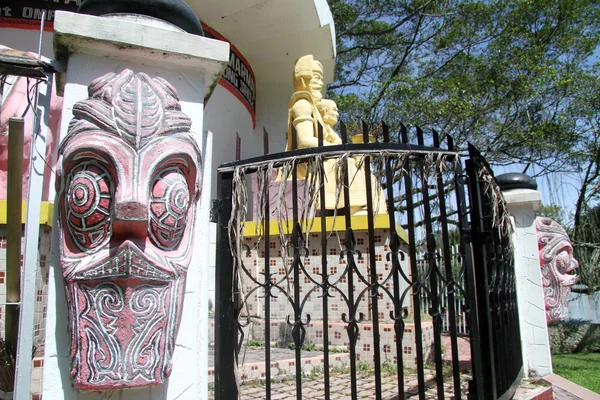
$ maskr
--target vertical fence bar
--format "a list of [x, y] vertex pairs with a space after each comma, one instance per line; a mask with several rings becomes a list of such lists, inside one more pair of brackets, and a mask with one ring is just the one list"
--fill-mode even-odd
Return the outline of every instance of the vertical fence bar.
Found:
[[[335, 176], [325, 176], [324, 166], [326, 161], [322, 160], [319, 170], [319, 195], [321, 215], [320, 221], [321, 257], [321, 282], [323, 315], [323, 333], [324, 381], [324, 390], [325, 400], [330, 400], [330, 388], [329, 353], [328, 306], [329, 288], [328, 273], [327, 250], [327, 243], [326, 214], [325, 183], [326, 179], [335, 179]], [[323, 126], [318, 122], [318, 146], [321, 147], [324, 145], [323, 130]]]
[[[472, 234], [468, 217], [467, 204], [465, 193], [465, 177], [461, 163], [457, 163], [455, 169], [455, 177], [456, 197], [459, 220], [459, 228], [461, 236], [459, 250], [464, 264], [468, 311], [467, 314], [470, 335], [471, 361], [473, 372], [473, 379], [469, 387], [468, 399], [485, 400], [484, 386], [483, 357], [481, 343], [481, 337], [479, 323], [479, 310], [477, 306], [477, 296], [475, 288], [475, 270], [472, 248]], [[467, 160], [467, 165], [472, 161]]]
[[[256, 172], [263, 173], [264, 197], [264, 213], [265, 217], [263, 229], [264, 233], [263, 241], [265, 249], [265, 262], [264, 266], [265, 270], [264, 276], [265, 280], [265, 297], [264, 295], [265, 311], [264, 327], [265, 337], [265, 374], [266, 400], [271, 400], [271, 353], [270, 349], [271, 337], [271, 291], [272, 285], [270, 267], [270, 212], [271, 214], [270, 206], [271, 198], [270, 193], [271, 171], [268, 167]], [[265, 156], [269, 152], [268, 141], [268, 132], [263, 127], [263, 147]]]
[[[367, 205], [369, 255], [370, 275], [370, 289], [372, 301], [373, 346], [374, 355], [375, 379], [375, 392], [377, 400], [382, 399], [381, 378], [381, 358], [378, 305], [379, 295], [379, 287], [376, 262], [376, 258], [374, 236], [374, 211], [371, 168], [371, 157], [366, 156], [364, 161]], [[364, 143], [369, 143], [369, 133], [367, 124], [362, 120], [363, 137]]]
[[[294, 257], [292, 266], [293, 270], [294, 310], [294, 321], [292, 331], [295, 347], [296, 395], [297, 399], [302, 399], [302, 377], [301, 354], [301, 349], [303, 338], [302, 331], [300, 289], [299, 276], [301, 259], [301, 248], [304, 244], [302, 233], [302, 228], [299, 223], [298, 206], [298, 189], [297, 174], [298, 164], [294, 163], [292, 171], [292, 196], [293, 218], [292, 247], [293, 246]], [[297, 149], [297, 132], [294, 125], [291, 125], [292, 133], [292, 150]]]
[[[348, 303], [348, 319], [342, 314], [342, 318], [347, 324], [347, 331], [349, 339], [350, 365], [350, 370], [351, 380], [350, 378], [352, 400], [358, 399], [356, 367], [356, 345], [358, 334], [358, 330], [356, 314], [356, 309], [354, 297], [354, 271], [356, 267], [354, 256], [355, 254], [355, 242], [354, 233], [351, 226], [350, 201], [350, 195], [349, 190], [350, 184], [349, 169], [348, 167], [349, 161], [347, 157], [344, 163], [343, 193], [344, 199], [344, 213], [346, 229], [345, 238], [345, 247], [347, 263]], [[342, 143], [347, 145], [348, 139], [346, 125], [342, 122], [340, 128]]]
[[[455, 398], [459, 399], [461, 398], [460, 376], [458, 352], [455, 299], [454, 295], [455, 289], [454, 275], [452, 269], [452, 263], [449, 239], [447, 210], [445, 189], [442, 175], [440, 172], [437, 176], [437, 183], [443, 246], [443, 257], [446, 275], [447, 289], [446, 305], [448, 309], [446, 316], [448, 320], [451, 342], [451, 346], [453, 373], [454, 392]], [[434, 147], [440, 147], [438, 131], [433, 130], [433, 141]], [[448, 136], [448, 151], [454, 151], [452, 137]]]
[[6, 313], [5, 336], [8, 349], [14, 360], [16, 360], [17, 350], [19, 319], [19, 304], [21, 300], [21, 248], [22, 226], [22, 188], [24, 141], [24, 118], [9, 118], [8, 154], [7, 193], [7, 239], [6, 290]]
[[[403, 400], [405, 396], [404, 383], [403, 340], [405, 323], [404, 322], [403, 308], [401, 303], [400, 286], [401, 266], [399, 260], [399, 240], [396, 228], [395, 213], [393, 171], [392, 157], [387, 157], [385, 168], [387, 199], [387, 206], [390, 231], [390, 249], [392, 264], [393, 287], [394, 303], [394, 311], [389, 313], [394, 321], [394, 328], [396, 336], [397, 381], [398, 383], [398, 398]], [[384, 144], [390, 142], [389, 127], [382, 122]], [[403, 169], [407, 165], [402, 165]]]
[[[503, 309], [504, 299], [503, 292], [505, 275], [504, 270], [502, 249], [500, 241], [501, 237], [500, 232], [496, 225], [492, 222], [491, 234], [492, 260], [491, 267], [493, 268], [492, 281], [490, 287], [490, 295], [493, 329], [497, 334], [494, 338], [493, 344], [496, 357], [495, 364], [497, 393], [502, 394], [507, 386], [506, 376], [504, 373], [507, 362], [508, 348], [506, 332], [504, 329], [504, 320]], [[488, 203], [488, 219], [493, 220], [493, 205]]]
[[[412, 197], [413, 190], [412, 175], [411, 177], [410, 163], [407, 164], [408, 169], [404, 176], [406, 197], [407, 219], [407, 224], [409, 239], [409, 256], [411, 269], [413, 306], [415, 329], [415, 344], [417, 355], [417, 372], [419, 392], [419, 400], [425, 400], [424, 360], [422, 338], [421, 313], [421, 303], [420, 299], [421, 285], [418, 281], [418, 269], [416, 253], [416, 240], [414, 218], [414, 205]], [[402, 141], [405, 145], [409, 143], [408, 132], [405, 126], [401, 124], [401, 131]]]
[[476, 301], [471, 304], [477, 306], [478, 321], [480, 328], [480, 339], [481, 353], [486, 352], [485, 356], [488, 362], [482, 362], [483, 382], [483, 393], [477, 395], [483, 395], [497, 397], [495, 373], [495, 355], [492, 343], [494, 335], [490, 307], [489, 285], [490, 279], [488, 272], [488, 246], [490, 235], [484, 220], [483, 189], [478, 175], [479, 163], [474, 162], [478, 157], [471, 151], [471, 159], [467, 163], [467, 172], [469, 180], [469, 192], [471, 208], [471, 224], [474, 264]]
[[[434, 355], [436, 374], [437, 395], [438, 399], [443, 400], [444, 396], [441, 342], [441, 315], [438, 298], [439, 294], [437, 257], [436, 256], [436, 247], [432, 224], [432, 216], [430, 203], [429, 190], [428, 173], [432, 171], [425, 170], [431, 166], [425, 165], [425, 159], [420, 164], [421, 186], [423, 202], [424, 217], [424, 221], [426, 233], [427, 259], [427, 265], [430, 284], [430, 296], [431, 308], [428, 313], [432, 316], [434, 335]], [[418, 145], [424, 146], [423, 134], [422, 130], [417, 128]], [[434, 174], [439, 174], [434, 169]]]
[[228, 227], [232, 209], [233, 172], [219, 173], [218, 180], [218, 190], [220, 199], [218, 203], [219, 213], [217, 228], [216, 256], [217, 262], [216, 266], [215, 337], [215, 400], [229, 400], [238, 398], [238, 389], [235, 374], [236, 367], [235, 362], [235, 352], [237, 348], [237, 340], [234, 297], [233, 289], [234, 273], [234, 262], [231, 250], [232, 243], [229, 238]]

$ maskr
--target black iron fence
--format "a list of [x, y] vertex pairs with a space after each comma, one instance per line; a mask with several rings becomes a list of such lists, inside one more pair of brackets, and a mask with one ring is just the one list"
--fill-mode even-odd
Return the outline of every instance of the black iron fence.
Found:
[[477, 326], [478, 335], [472, 334], [473, 366], [475, 379], [472, 392], [474, 396], [483, 392], [494, 398], [508, 399], [513, 397], [523, 373], [522, 354], [516, 294], [515, 271], [511, 238], [512, 226], [499, 189], [495, 184], [492, 170], [478, 150], [474, 146], [469, 146], [469, 159], [465, 162], [469, 184], [472, 249], [475, 268], [473, 278], [469, 277], [475, 284], [470, 288], [476, 292], [477, 304], [472, 311], [471, 329]]
[[[350, 144], [342, 123], [342, 144], [323, 146], [322, 128], [319, 133], [320, 147], [270, 154], [264, 156], [220, 165], [218, 172], [219, 199], [214, 206], [218, 221], [217, 238], [214, 395], [217, 400], [232, 400], [244, 394], [248, 398], [280, 398], [282, 389], [299, 399], [311, 397], [330, 399], [342, 382], [348, 382], [348, 398], [357, 399], [370, 389], [374, 399], [402, 399], [415, 396], [423, 399], [432, 391], [436, 398], [500, 398], [514, 394], [514, 385], [520, 381], [521, 358], [511, 246], [506, 214], [491, 172], [481, 155], [471, 148], [465, 176], [461, 159], [448, 135], [443, 147], [435, 130], [427, 138], [421, 129], [415, 129], [416, 145], [409, 142], [409, 131], [403, 126], [393, 139], [385, 125], [378, 129], [379, 142], [368, 142], [373, 133], [362, 124], [362, 144]], [[364, 186], [364, 204], [353, 204], [353, 196]], [[462, 312], [467, 317], [468, 341], [462, 339]], [[258, 353], [257, 361], [247, 367], [248, 351]], [[459, 258], [452, 250], [453, 237], [458, 238]]]
[[[449, 287], [445, 282], [440, 280], [438, 283], [438, 287], [436, 292], [440, 294], [439, 299], [440, 306], [443, 311], [449, 309], [449, 298], [452, 297], [454, 303], [456, 331], [457, 335], [464, 335], [465, 337], [469, 334], [468, 325], [468, 317], [465, 305], [467, 300], [466, 300], [464, 291], [454, 290], [454, 287]], [[458, 244], [452, 244], [450, 247], [450, 257], [454, 280], [461, 288], [465, 287], [463, 266], [462, 259]], [[451, 332], [450, 317], [449, 312], [443, 312], [442, 319], [442, 332], [449, 334]], [[422, 313], [427, 314], [432, 305], [431, 299], [423, 292], [421, 296], [423, 300], [421, 305]], [[425, 272], [428, 266], [427, 259], [423, 254], [418, 254], [417, 261], [419, 270]], [[438, 248], [436, 252], [436, 256], [440, 261], [444, 255], [442, 249]]]

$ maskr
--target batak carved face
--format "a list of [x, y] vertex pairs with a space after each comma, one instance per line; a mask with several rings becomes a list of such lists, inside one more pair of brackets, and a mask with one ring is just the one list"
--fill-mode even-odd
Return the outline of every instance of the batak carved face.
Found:
[[162, 384], [170, 373], [173, 350], [181, 315], [185, 279], [191, 256], [191, 244], [195, 205], [200, 193], [200, 152], [190, 132], [191, 119], [181, 111], [175, 89], [164, 80], [126, 70], [118, 75], [112, 73], [95, 80], [88, 88], [89, 98], [75, 104], [68, 134], [61, 145], [62, 169], [60, 184], [59, 230], [61, 239], [61, 266], [66, 287], [71, 338], [71, 374], [77, 388], [84, 390], [101, 390]]
[[538, 217], [536, 221], [538, 244], [547, 321], [560, 321], [566, 317], [571, 288], [575, 284], [577, 276], [573, 273], [579, 266], [578, 262], [573, 256], [573, 248], [567, 233], [559, 224], [550, 218]]

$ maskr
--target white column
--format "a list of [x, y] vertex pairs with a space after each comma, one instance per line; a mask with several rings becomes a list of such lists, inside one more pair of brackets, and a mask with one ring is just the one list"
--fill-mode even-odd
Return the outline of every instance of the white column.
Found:
[[[72, 107], [76, 102], [87, 98], [87, 87], [93, 80], [110, 72], [120, 73], [125, 68], [163, 78], [175, 87], [179, 95], [182, 109], [192, 120], [192, 131], [202, 152], [204, 168], [211, 169], [212, 141], [204, 132], [203, 123], [204, 105], [221, 75], [229, 59], [229, 44], [181, 32], [159, 22], [152, 26], [130, 21], [63, 12], [56, 12], [55, 25], [55, 58], [68, 64], [64, 84], [64, 100], [59, 141], [65, 137], [72, 114]], [[51, 263], [49, 283], [43, 386], [43, 399], [103, 399], [138, 400], [163, 399], [193, 400], [207, 399], [208, 373], [208, 310], [207, 275], [209, 246], [208, 242], [209, 210], [211, 187], [210, 172], [205, 170], [202, 191], [196, 219], [193, 256], [188, 273], [182, 317], [173, 357], [173, 370], [168, 382], [163, 386], [144, 389], [97, 392], [78, 392], [72, 388], [69, 372], [69, 335], [67, 331], [67, 308], [60, 266], [57, 231], [53, 229]], [[53, 226], [57, 226], [55, 214]]]
[[541, 273], [535, 224], [535, 213], [541, 206], [540, 191], [528, 189], [512, 189], [503, 192], [504, 197], [513, 221], [514, 227], [513, 241], [515, 250], [515, 261], [517, 292], [523, 359], [526, 377], [544, 376], [552, 373], [552, 364], [544, 301]]
[[47, 139], [50, 134], [48, 125], [50, 110], [50, 99], [52, 91], [52, 75], [47, 75], [47, 81], [41, 81], [36, 92], [38, 96], [34, 105], [37, 117], [35, 121], [31, 139], [28, 192], [23, 263], [21, 309], [21, 317], [19, 323], [19, 336], [15, 375], [16, 375], [14, 392], [15, 398], [23, 398], [29, 395], [31, 386], [31, 377], [32, 361], [30, 356], [33, 345], [36, 290], [36, 277], [38, 261], [38, 247], [40, 228], [39, 224], [45, 166], [43, 157], [46, 153]]

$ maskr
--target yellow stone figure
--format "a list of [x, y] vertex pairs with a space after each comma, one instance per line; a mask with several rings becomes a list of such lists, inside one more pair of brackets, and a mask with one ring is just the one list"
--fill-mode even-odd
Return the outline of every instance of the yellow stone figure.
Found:
[[[296, 63], [294, 69], [294, 77], [293, 82], [295, 91], [290, 100], [288, 114], [288, 131], [287, 138], [288, 140], [286, 150], [292, 150], [291, 124], [295, 126], [297, 134], [297, 149], [310, 148], [318, 146], [318, 123], [324, 126], [324, 122], [318, 108], [318, 103], [322, 100], [323, 76], [323, 68], [321, 62], [314, 60], [313, 55], [307, 55], [300, 58]], [[305, 168], [303, 176], [298, 170], [298, 178], [305, 178]], [[324, 145], [332, 145], [329, 142]]]
[[339, 115], [337, 105], [334, 100], [327, 99], [323, 99], [316, 105], [319, 111], [325, 124], [324, 129], [324, 141], [333, 144], [342, 144], [342, 141], [339, 135], [334, 131], [334, 126], [338, 123]]
[[[360, 157], [348, 157], [348, 172], [350, 187], [349, 193], [350, 199], [350, 214], [355, 215], [366, 214], [367, 199], [366, 194], [366, 184], [364, 168], [358, 169], [357, 162], [360, 162]], [[324, 129], [324, 143], [339, 144], [343, 143], [340, 137], [335, 131], [334, 126], [338, 123], [339, 115], [337, 105], [334, 100], [326, 99], [322, 99], [317, 106], [325, 124]], [[325, 191], [325, 205], [328, 210], [344, 207], [345, 204], [343, 194], [339, 194], [339, 200], [337, 199], [336, 176], [335, 170], [338, 159], [331, 159], [324, 162], [324, 169], [326, 174]], [[383, 192], [373, 176], [371, 182], [372, 187], [374, 214], [385, 213], [387, 209]]]
[[[290, 100], [288, 112], [288, 126], [286, 151], [292, 150], [292, 140], [291, 129], [292, 125], [296, 128], [297, 136], [297, 149], [318, 147], [318, 125], [323, 126], [323, 145], [328, 146], [342, 143], [341, 139], [334, 130], [334, 126], [338, 121], [339, 116], [336, 103], [332, 100], [324, 99], [321, 91], [323, 87], [323, 67], [311, 54], [299, 58], [294, 67], [294, 87], [295, 91]], [[348, 157], [348, 169], [350, 184], [350, 214], [365, 214], [367, 203], [365, 174], [363, 168], [358, 169], [354, 157]], [[325, 190], [325, 210], [333, 210], [343, 208], [345, 204], [343, 193], [335, 193], [338, 189], [336, 171], [337, 159], [330, 159], [325, 161], [323, 167], [326, 175]], [[381, 189], [373, 176], [371, 180], [372, 186], [374, 213], [386, 213], [385, 198]], [[305, 179], [307, 174], [306, 164], [299, 164], [297, 170], [297, 179]]]

